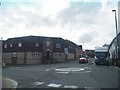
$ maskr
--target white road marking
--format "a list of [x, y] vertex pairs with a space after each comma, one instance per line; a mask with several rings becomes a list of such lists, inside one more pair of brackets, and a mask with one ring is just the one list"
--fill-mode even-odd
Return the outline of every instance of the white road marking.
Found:
[[90, 71], [84, 71], [87, 72], [92, 72]]
[[15, 67], [19, 69], [20, 68], [22, 67]]
[[54, 84], [52, 83], [47, 86], [52, 87], [60, 87], [62, 85], [60, 84]]
[[61, 71], [65, 72], [68, 71], [66, 72], [74, 71], [72, 72], [78, 71], [82, 71], [86, 69], [82, 68], [60, 68], [58, 69], [54, 69], [57, 71]]
[[38, 85], [36, 86], [44, 84], [44, 82], [34, 82], [36, 83], [32, 83], [32, 85]]
[[70, 88], [75, 89], [79, 87], [75, 86], [64, 86], [64, 88]]
[[55, 72], [58, 73], [68, 74], [70, 72]]
[[49, 71], [51, 69], [46, 69], [46, 71]]
[[66, 74], [71, 73], [87, 73], [91, 72], [91, 68], [87, 67], [79, 68], [81, 67], [75, 67], [77, 68], [73, 67], [71, 68], [59, 68], [55, 69], [56, 73]]
[[100, 90], [100, 88], [90, 87], [85, 87], [84, 86], [85, 90]]
[[92, 68], [86, 67], [83, 68], [86, 69], [90, 69]]

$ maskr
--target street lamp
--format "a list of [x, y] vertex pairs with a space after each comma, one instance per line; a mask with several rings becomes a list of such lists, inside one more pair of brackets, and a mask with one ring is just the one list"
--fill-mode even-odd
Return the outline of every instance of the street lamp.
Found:
[[[118, 32], [117, 21], [116, 10], [112, 10], [112, 12], [115, 12], [115, 20], [116, 32], [116, 60], [118, 57], [118, 47], [119, 49], [118, 45], [119, 41], [118, 38], [117, 34], [118, 36]], [[117, 65], [117, 60], [116, 63]]]
[[0, 63], [2, 63], [2, 38], [1, 36], [0, 43]]
[[112, 12], [115, 12], [115, 19], [116, 31], [116, 37], [118, 35], [117, 26], [117, 21], [116, 10], [112, 10]]

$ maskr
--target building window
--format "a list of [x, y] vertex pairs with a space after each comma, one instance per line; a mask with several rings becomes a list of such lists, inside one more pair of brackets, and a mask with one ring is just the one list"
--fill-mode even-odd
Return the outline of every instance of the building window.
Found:
[[15, 52], [13, 52], [12, 55], [12, 57], [17, 57], [17, 53]]
[[34, 52], [33, 51], [32, 56], [40, 56], [40, 53], [38, 52]]
[[10, 47], [12, 47], [12, 44], [10, 44]]
[[50, 46], [50, 42], [48, 40], [46, 43], [47, 48], [48, 47]]
[[56, 48], [61, 48], [61, 45], [60, 44], [56, 44]]
[[60, 56], [62, 54], [58, 52], [59, 53], [54, 54], [57, 56]]
[[38, 45], [40, 44], [36, 43], [36, 47], [40, 46]]
[[68, 49], [73, 49], [73, 47], [71, 46], [67, 46], [70, 48]]
[[5, 43], [4, 48], [7, 48], [7, 44], [6, 45]]
[[18, 47], [22, 47], [22, 43], [20, 43], [19, 42]]

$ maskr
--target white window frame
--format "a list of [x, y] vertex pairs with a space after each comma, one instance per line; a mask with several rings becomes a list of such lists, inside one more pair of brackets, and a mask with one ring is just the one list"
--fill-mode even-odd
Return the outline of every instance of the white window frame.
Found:
[[4, 48], [7, 48], [7, 44], [6, 45], [5, 43]]
[[34, 52], [33, 51], [32, 56], [37, 57], [35, 56], [40, 56], [40, 53], [38, 52]]
[[39, 42], [38, 44], [37, 42], [35, 46], [38, 47], [39, 46]]
[[18, 47], [22, 47], [22, 43], [20, 43], [22, 42], [18, 43]]
[[48, 40], [46, 43], [47, 48], [48, 47], [50, 46], [50, 42]]
[[12, 55], [12, 57], [17, 57], [17, 53], [15, 52], [13, 52]]
[[10, 48], [11, 47], [14, 45], [10, 44]]
[[61, 44], [56, 44], [56, 48], [61, 48]]

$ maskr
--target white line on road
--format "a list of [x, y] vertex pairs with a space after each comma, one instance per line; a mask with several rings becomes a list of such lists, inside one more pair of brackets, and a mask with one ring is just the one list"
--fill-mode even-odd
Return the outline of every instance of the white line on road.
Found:
[[86, 69], [90, 69], [92, 68], [86, 67], [83, 68]]
[[70, 72], [55, 72], [58, 73], [68, 74]]
[[46, 69], [46, 71], [49, 71], [51, 69]]
[[75, 89], [79, 87], [75, 86], [64, 86], [64, 88], [70, 88]]
[[84, 86], [85, 90], [100, 90], [100, 88], [90, 87], [85, 87]]
[[44, 84], [44, 82], [34, 82], [36, 83], [32, 83], [32, 85], [38, 85], [36, 86]]
[[15, 67], [19, 69], [20, 68], [22, 67]]
[[52, 83], [47, 86], [52, 87], [60, 87], [62, 85], [60, 84], [54, 84]]
[[84, 71], [86, 69], [82, 68], [79, 68], [74, 67], [70, 68], [61, 68], [55, 69], [55, 71], [68, 72], [72, 72], [70, 71], [75, 72]]
[[88, 72], [92, 72], [90, 71], [84, 71], [87, 73]]

